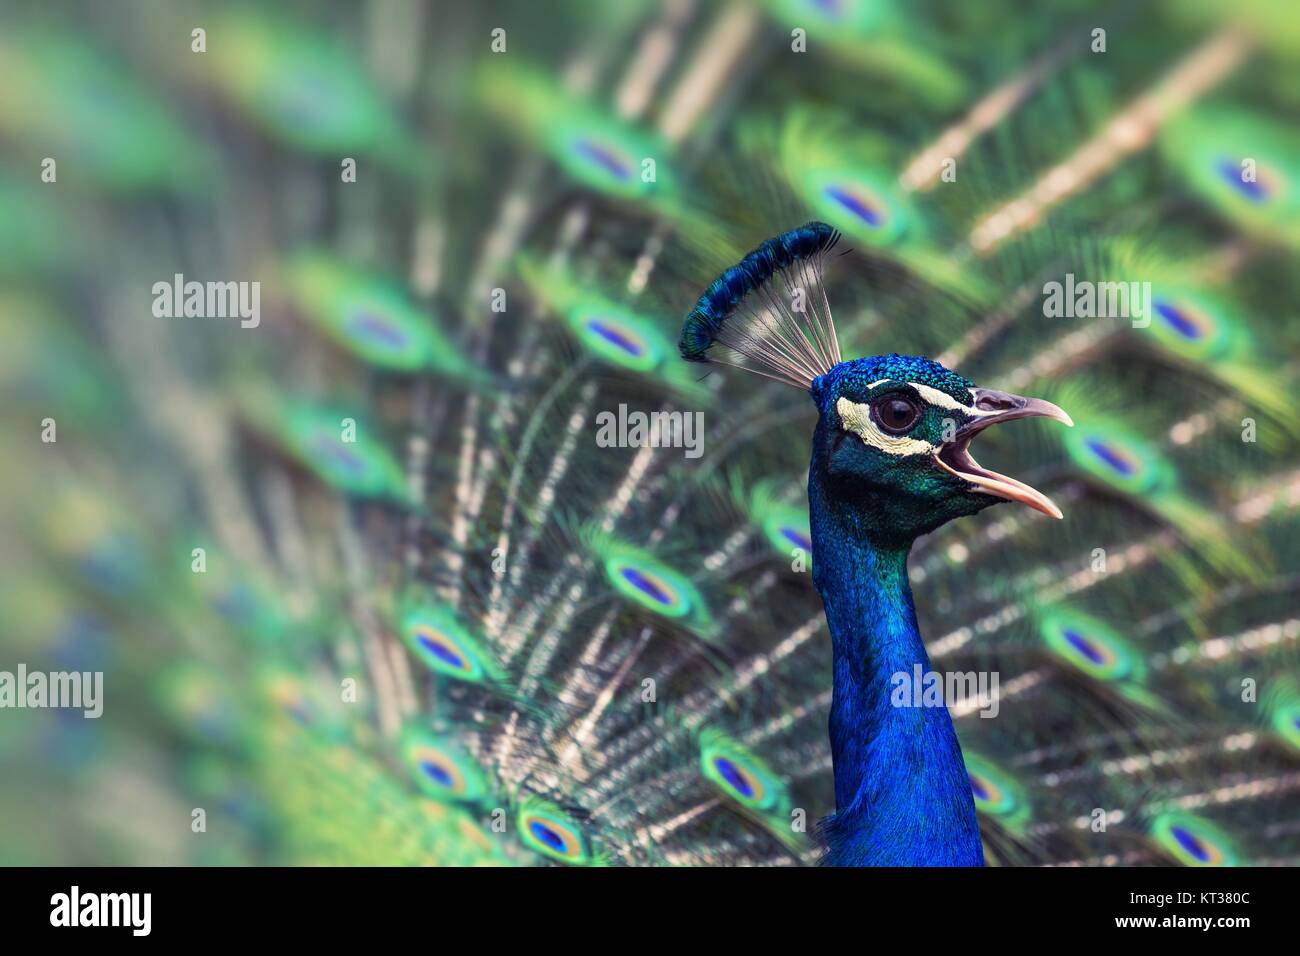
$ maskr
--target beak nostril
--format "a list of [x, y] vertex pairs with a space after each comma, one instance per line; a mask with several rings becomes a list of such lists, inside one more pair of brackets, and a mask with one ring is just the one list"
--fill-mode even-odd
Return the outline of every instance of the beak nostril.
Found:
[[976, 403], [976, 407], [984, 411], [994, 411], [1010, 409], [1018, 406], [1015, 397], [1003, 394], [985, 394], [980, 397]]

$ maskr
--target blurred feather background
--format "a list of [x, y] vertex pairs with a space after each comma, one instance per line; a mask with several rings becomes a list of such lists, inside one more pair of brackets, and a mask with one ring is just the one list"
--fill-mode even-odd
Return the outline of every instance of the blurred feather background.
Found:
[[[1063, 526], [1002, 508], [920, 542], [911, 565], [922, 629], [938, 667], [1000, 674], [998, 717], [955, 712], [990, 862], [1104, 865], [1294, 863], [1300, 854], [1300, 543], [1300, 422], [1296, 409], [1300, 225], [1300, 21], [1282, 0], [1021, 4], [818, 0], [617, 2], [52, 3], [0, 11], [0, 536], [0, 669], [103, 672], [105, 711], [0, 710], [0, 859], [7, 863], [809, 864], [819, 857], [814, 822], [833, 807], [825, 732], [830, 646], [810, 575], [803, 479], [814, 410], [804, 395], [680, 363], [674, 346], [681, 317], [712, 277], [763, 239], [813, 217], [831, 222], [852, 249], [827, 276], [846, 354], [928, 354], [985, 385], [1053, 398], [1079, 422], [1069, 434], [1025, 424], [989, 440], [988, 453], [1062, 504]], [[597, 445], [595, 415], [620, 408], [705, 413], [704, 453]], [[1149, 321], [1046, 314], [1044, 284], [1065, 278], [1151, 283]], [[177, 276], [246, 294], [166, 316]]]

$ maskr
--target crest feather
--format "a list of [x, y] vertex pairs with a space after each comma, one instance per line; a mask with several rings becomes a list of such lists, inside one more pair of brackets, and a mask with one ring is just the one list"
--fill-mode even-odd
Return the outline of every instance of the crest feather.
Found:
[[[826, 223], [814, 221], [767, 240], [718, 277], [703, 294], [685, 320], [678, 348], [686, 361], [725, 363], [808, 390], [814, 380], [842, 361], [823, 279], [823, 260], [838, 241], [841, 234]], [[719, 345], [727, 357], [719, 357]]]

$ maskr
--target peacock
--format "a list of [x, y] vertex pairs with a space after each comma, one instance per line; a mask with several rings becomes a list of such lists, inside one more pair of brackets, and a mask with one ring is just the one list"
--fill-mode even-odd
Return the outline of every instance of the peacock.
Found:
[[[833, 692], [829, 722], [837, 810], [824, 827], [831, 865], [983, 865], [983, 855], [970, 781], [947, 707], [919, 708], [883, 692], [900, 675], [930, 671], [906, 571], [907, 556], [917, 539], [956, 517], [975, 513], [999, 500], [1018, 501], [1054, 518], [1064, 517], [1052, 501], [1025, 483], [980, 467], [967, 450], [974, 436], [993, 424], [1029, 417], [1048, 417], [1073, 426], [1070, 416], [1052, 403], [981, 388], [926, 357], [892, 355], [842, 361], [834, 325], [822, 287], [823, 259], [840, 237], [828, 223], [814, 222], [765, 242], [715, 281], [686, 319], [679, 348], [687, 361], [705, 362], [716, 344], [767, 376], [809, 391], [819, 412], [808, 479], [810, 546], [820, 556], [813, 578], [824, 602], [832, 644]], [[789, 306], [772, 289], [779, 282], [788, 292]]]
[[1296, 423], [1300, 141], [1294, 129], [1300, 38], [1281, 0], [954, 4], [933, 0], [703, 0], [102, 4], [58, 0], [0, 14], [0, 483], [0, 671], [103, 673], [103, 716], [41, 707], [7, 710], [0, 724], [0, 862], [48, 864], [633, 866], [884, 865], [1215, 866], [1300, 863], [1300, 427]]

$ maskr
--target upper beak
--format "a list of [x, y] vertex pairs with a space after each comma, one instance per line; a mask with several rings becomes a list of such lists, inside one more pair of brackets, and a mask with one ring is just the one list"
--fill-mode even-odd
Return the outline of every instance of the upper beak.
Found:
[[1064, 515], [1050, 498], [1025, 483], [981, 467], [968, 452], [970, 440], [982, 430], [996, 423], [1031, 417], [1045, 417], [1073, 426], [1071, 417], [1055, 404], [1041, 399], [1029, 398], [977, 387], [973, 392], [976, 417], [962, 427], [953, 440], [941, 446], [934, 457], [939, 466], [985, 492], [1023, 503], [1058, 520]]

